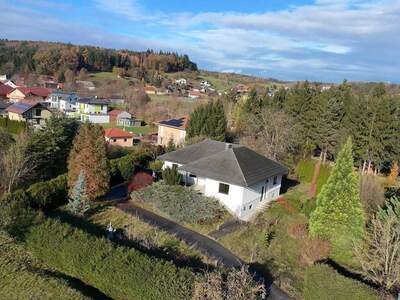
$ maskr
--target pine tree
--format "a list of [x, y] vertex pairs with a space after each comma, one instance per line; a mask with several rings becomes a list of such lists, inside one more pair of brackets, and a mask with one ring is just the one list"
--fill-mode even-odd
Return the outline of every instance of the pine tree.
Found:
[[72, 214], [80, 216], [83, 216], [88, 209], [90, 208], [89, 204], [86, 199], [86, 180], [83, 171], [81, 171], [77, 180], [71, 192], [70, 193], [71, 197], [70, 195], [69, 203], [67, 204], [67, 208]]
[[312, 237], [319, 237], [327, 240], [331, 242], [334, 249], [343, 253], [350, 253], [354, 241], [358, 241], [363, 236], [365, 218], [359, 194], [359, 187], [358, 178], [353, 169], [352, 144], [350, 137], [337, 156], [336, 163], [327, 182], [323, 187], [321, 192], [317, 197], [317, 205], [315, 211], [311, 214], [310, 223], [310, 233]]
[[106, 155], [106, 143], [103, 135], [103, 131], [100, 126], [88, 123], [84, 123], [81, 127], [73, 143], [73, 147], [70, 153], [68, 164], [68, 179], [69, 187], [73, 186], [78, 178], [81, 170], [85, 173], [87, 197], [89, 200], [93, 200], [103, 195], [108, 191], [110, 176], [108, 161]]

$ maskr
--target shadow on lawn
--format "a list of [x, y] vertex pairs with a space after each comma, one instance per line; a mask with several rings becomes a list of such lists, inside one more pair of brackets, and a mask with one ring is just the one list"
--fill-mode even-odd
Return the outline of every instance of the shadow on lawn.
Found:
[[[112, 242], [117, 245], [135, 249], [150, 256], [170, 261], [178, 267], [187, 267], [196, 272], [207, 270], [211, 270], [215, 268], [214, 266], [206, 264], [198, 257], [188, 257], [183, 255], [173, 248], [147, 248], [137, 241], [127, 238], [121, 231], [120, 233], [113, 236]], [[103, 226], [95, 224], [83, 218], [72, 215], [64, 211], [56, 210], [47, 213], [47, 216], [51, 218], [58, 219], [63, 222], [70, 224], [72, 226], [82, 230], [89, 234], [97, 237], [106, 238], [107, 234], [106, 228]], [[99, 208], [95, 208], [94, 210], [102, 211], [103, 206], [99, 206]]]
[[65, 280], [70, 287], [78, 291], [85, 296], [92, 299], [107, 300], [113, 299], [109, 297], [96, 288], [92, 286], [86, 284], [78, 279], [56, 271], [46, 270], [34, 267], [28, 265], [27, 270], [32, 273], [43, 275], [50, 278], [56, 278], [60, 279]]
[[298, 180], [289, 178], [288, 177], [284, 177], [283, 179], [282, 177], [281, 190], [280, 189], [281, 194], [282, 194], [286, 193], [289, 189], [296, 186], [300, 184], [300, 182]]

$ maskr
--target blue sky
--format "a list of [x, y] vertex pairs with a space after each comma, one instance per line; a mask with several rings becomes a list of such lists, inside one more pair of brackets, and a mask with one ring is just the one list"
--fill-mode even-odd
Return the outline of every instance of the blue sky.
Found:
[[0, 38], [58, 41], [135, 50], [144, 50], [150, 48], [157, 50], [170, 50], [186, 53], [203, 69], [226, 72], [233, 72], [289, 80], [310, 80], [339, 82], [344, 79], [353, 80], [400, 82], [400, 57], [398, 53], [400, 46], [400, 0], [305, 0], [301, 1], [255, 0], [194, 0], [190, 1], [162, 0], [85, 0], [54, 1], [48, 0], [0, 0]]

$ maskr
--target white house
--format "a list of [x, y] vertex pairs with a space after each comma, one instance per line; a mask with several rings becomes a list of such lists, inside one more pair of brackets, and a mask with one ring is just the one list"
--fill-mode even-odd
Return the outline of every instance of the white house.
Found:
[[240, 145], [225, 143], [211, 140], [207, 140], [200, 143], [188, 146], [172, 152], [166, 153], [158, 158], [164, 161], [163, 168], [177, 166], [179, 171], [183, 176], [184, 183], [188, 185], [192, 185], [206, 196], [217, 198], [232, 214], [243, 220], [249, 220], [258, 212], [265, 207], [272, 201], [279, 197], [282, 178], [289, 171], [286, 167], [257, 153], [246, 147]]
[[68, 111], [72, 112], [77, 110], [77, 101], [79, 98], [75, 93], [71, 93], [60, 91], [55, 91], [50, 94], [46, 100], [47, 104], [48, 102], [51, 108], [64, 112], [68, 112]]
[[177, 84], [183, 86], [187, 85], [187, 80], [184, 78], [178, 78], [180, 79], [176, 79], [175, 82]]
[[92, 123], [109, 123], [110, 119], [108, 113], [108, 101], [104, 99], [92, 98], [81, 98], [77, 100], [77, 112], [82, 122], [88, 121]]

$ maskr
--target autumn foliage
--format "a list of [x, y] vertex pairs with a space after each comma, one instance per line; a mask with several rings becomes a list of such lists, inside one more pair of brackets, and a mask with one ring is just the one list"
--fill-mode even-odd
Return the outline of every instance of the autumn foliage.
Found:
[[128, 191], [131, 192], [139, 190], [144, 188], [152, 184], [153, 182], [153, 177], [149, 174], [145, 172], [139, 172], [132, 176], [130, 182], [128, 186]]
[[82, 170], [85, 175], [86, 185], [86, 194], [88, 199], [93, 200], [98, 197], [103, 195], [108, 191], [110, 178], [109, 164], [106, 155], [106, 143], [103, 134], [103, 130], [100, 126], [88, 123], [84, 123], [81, 127], [73, 143], [73, 147], [70, 153], [68, 164], [68, 185], [70, 189], [73, 187], [77, 180]]

